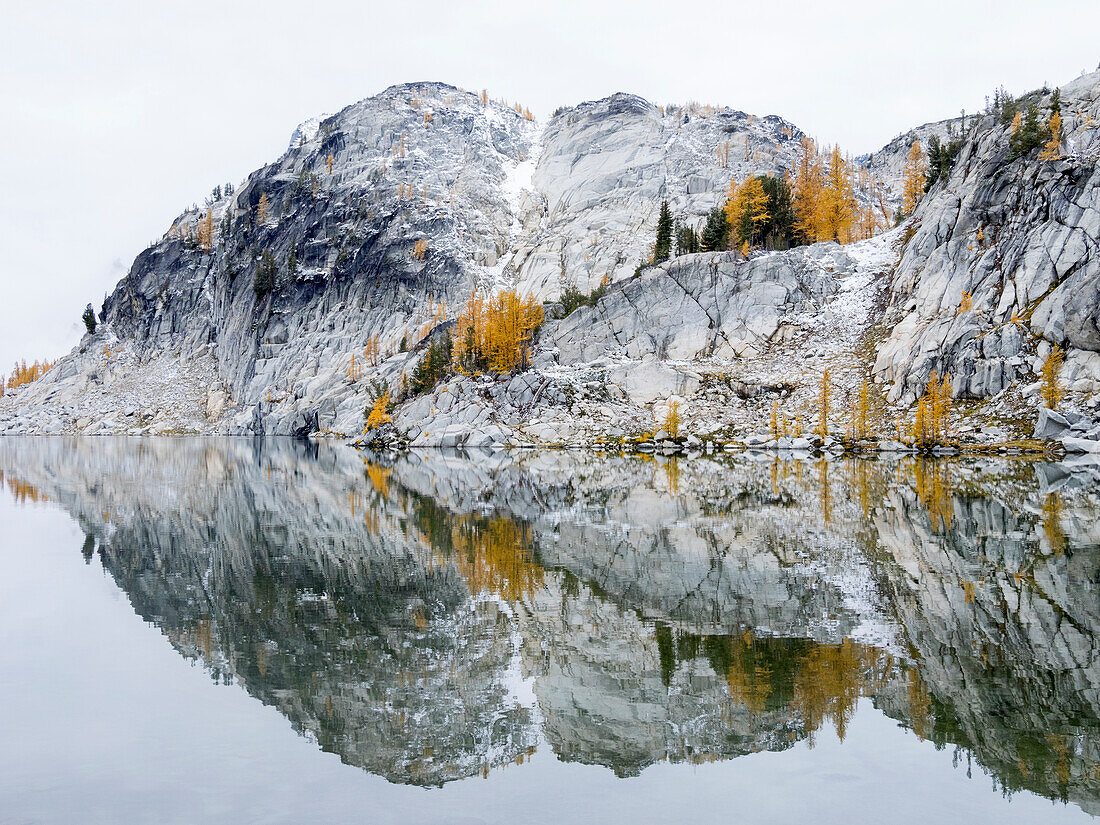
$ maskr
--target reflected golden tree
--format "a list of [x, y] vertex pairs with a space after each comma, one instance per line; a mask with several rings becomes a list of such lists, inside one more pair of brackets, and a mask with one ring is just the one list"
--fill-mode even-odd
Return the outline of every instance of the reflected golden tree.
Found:
[[910, 726], [916, 735], [923, 740], [929, 738], [931, 731], [931, 697], [917, 668], [911, 666], [907, 671], [907, 695]]
[[949, 530], [952, 524], [954, 512], [951, 490], [951, 483], [946, 463], [936, 459], [918, 458], [912, 461], [917, 496], [921, 504], [927, 512], [932, 523], [933, 529]]
[[1043, 502], [1041, 520], [1043, 532], [1050, 549], [1054, 554], [1061, 555], [1065, 550], [1066, 537], [1061, 522], [1063, 506], [1058, 492], [1051, 492], [1046, 495]]
[[367, 477], [373, 487], [381, 496], [388, 497], [389, 487], [388, 485], [391, 469], [365, 459]]
[[6, 484], [15, 501], [20, 504], [24, 504], [29, 501], [33, 503], [41, 503], [48, 502], [49, 498], [33, 485], [25, 483], [18, 479], [12, 476], [5, 477], [2, 471], [0, 471], [0, 487]]
[[535, 552], [534, 533], [530, 525], [518, 520], [502, 516], [455, 515], [447, 511], [432, 500], [421, 498], [414, 503], [416, 522], [424, 540], [433, 550], [440, 562], [454, 561], [472, 594], [492, 594], [510, 601], [521, 599], [543, 586], [544, 572]]
[[767, 701], [772, 692], [773, 670], [769, 665], [752, 656], [753, 636], [747, 631], [740, 637], [730, 637], [730, 663], [726, 673], [726, 681], [730, 696], [736, 703], [745, 707], [754, 713], [761, 713], [765, 710]]
[[817, 462], [818, 466], [818, 472], [819, 494], [822, 512], [823, 523], [829, 524], [832, 517], [832, 513], [830, 483], [828, 476], [828, 461], [823, 458]]
[[867, 676], [868, 663], [861, 648], [846, 638], [840, 645], [819, 645], [814, 647], [806, 657], [795, 681], [793, 706], [802, 717], [809, 743], [813, 744], [815, 732], [828, 720], [832, 721], [839, 739], [843, 741], [849, 723], [854, 715], [858, 698], [866, 693], [871, 684]]
[[675, 496], [679, 494], [681, 471], [678, 457], [673, 456], [666, 459], [663, 466], [665, 473], [665, 477], [669, 494]]

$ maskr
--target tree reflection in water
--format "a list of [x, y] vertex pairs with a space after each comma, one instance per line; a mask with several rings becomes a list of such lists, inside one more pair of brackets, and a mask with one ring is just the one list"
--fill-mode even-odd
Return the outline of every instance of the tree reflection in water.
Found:
[[433, 785], [526, 761], [542, 742], [562, 759], [605, 765], [625, 777], [661, 760], [703, 762], [812, 742], [827, 725], [842, 740], [863, 699], [925, 739], [986, 770], [1006, 793], [1024, 789], [1100, 812], [1100, 623], [1097, 477], [1090, 469], [1022, 461], [790, 460], [727, 456], [666, 461], [609, 455], [523, 454], [362, 456], [346, 448], [273, 440], [8, 439], [0, 442], [0, 481], [21, 503], [55, 502], [85, 530], [83, 554], [99, 558], [143, 618], [159, 626], [179, 652], [276, 708], [321, 747], [394, 782]]

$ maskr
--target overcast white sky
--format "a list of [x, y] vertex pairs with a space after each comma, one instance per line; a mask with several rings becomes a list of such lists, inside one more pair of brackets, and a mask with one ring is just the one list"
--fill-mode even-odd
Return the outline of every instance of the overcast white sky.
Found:
[[1069, 80], [1100, 62], [1100, 3], [1096, 0], [967, 0], [914, 2], [790, 0], [743, 2], [566, 0], [552, 3], [492, 2], [280, 2], [106, 0], [73, 2], [0, 0], [0, 373], [16, 358], [56, 357], [70, 349], [80, 337], [79, 313], [90, 299], [97, 307], [146, 243], [160, 235], [183, 208], [202, 199], [216, 183], [239, 180], [283, 151], [295, 124], [402, 82], [439, 80], [523, 102], [542, 119], [557, 107], [628, 90], [660, 103], [694, 100], [784, 116], [824, 142], [836, 142], [852, 153], [870, 152], [910, 126], [978, 109], [999, 83], [1016, 93]]

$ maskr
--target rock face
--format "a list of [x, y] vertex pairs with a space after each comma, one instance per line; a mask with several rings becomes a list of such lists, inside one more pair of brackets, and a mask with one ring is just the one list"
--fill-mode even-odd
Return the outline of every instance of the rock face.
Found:
[[827, 243], [747, 258], [733, 251], [681, 256], [610, 287], [594, 306], [580, 308], [564, 319], [548, 322], [540, 333], [539, 351], [530, 370], [505, 380], [455, 378], [401, 407], [393, 419], [415, 446], [475, 446], [496, 442], [516, 444], [582, 444], [657, 430], [670, 401], [678, 401], [692, 432], [702, 436], [760, 427], [777, 393], [789, 407], [812, 407], [819, 390], [819, 374], [827, 367], [838, 384], [854, 385], [865, 373], [860, 351], [886, 287], [893, 235], [843, 247]]
[[[974, 120], [948, 181], [936, 185], [916, 209], [914, 230], [895, 273], [891, 299], [898, 322], [877, 355], [876, 372], [891, 384], [891, 398], [911, 400], [923, 387], [931, 370], [951, 374], [956, 397], [982, 398], [994, 395], [1030, 374], [1046, 346], [1057, 343], [1068, 351], [1064, 378], [1072, 390], [1093, 395], [1100, 389], [1100, 331], [1100, 256], [1096, 255], [1100, 231], [1100, 135], [1094, 125], [1100, 115], [1100, 72], [1084, 76], [1061, 89], [1064, 130], [1063, 156], [1056, 160], [1040, 160], [1038, 149], [1014, 159], [1009, 144], [1011, 126], [988, 114]], [[1024, 101], [1038, 104], [1044, 123], [1050, 111], [1051, 95], [1037, 92]], [[964, 291], [973, 298], [972, 311], [958, 310]]]
[[955, 139], [965, 131], [961, 118], [955, 118], [947, 120], [932, 122], [910, 129], [896, 137], [876, 152], [857, 158], [861, 166], [876, 176], [888, 191], [888, 202], [895, 211], [901, 206], [904, 182], [904, 172], [908, 154], [914, 141], [919, 141], [926, 151], [930, 137], [936, 136], [942, 143]]
[[[736, 176], [791, 168], [801, 133], [780, 118], [687, 108], [667, 113], [636, 97], [623, 94], [561, 111], [544, 128], [509, 108], [442, 83], [400, 85], [296, 130], [287, 153], [208, 205], [216, 232], [208, 250], [194, 240], [207, 210], [185, 212], [163, 239], [141, 253], [102, 309], [106, 329], [84, 341], [42, 385], [25, 389], [0, 412], [9, 431], [87, 431], [86, 417], [115, 431], [209, 430], [283, 434], [321, 430], [355, 433], [361, 430], [368, 383], [347, 380], [353, 354], [374, 379], [395, 383], [419, 356], [406, 353], [453, 307], [459, 307], [475, 285], [488, 290], [508, 283], [552, 300], [566, 283], [588, 288], [607, 276], [613, 280], [632, 274], [646, 252], [662, 197], [670, 200], [685, 222], [699, 223]], [[165, 358], [179, 363], [178, 373], [200, 372], [185, 404], [173, 404], [169, 393], [150, 392], [147, 401], [160, 417], [122, 419], [112, 401], [130, 385], [158, 385]], [[258, 295], [253, 286], [266, 253], [276, 269], [272, 291]], [[363, 353], [373, 335], [379, 343], [381, 368]]]
[[752, 174], [774, 174], [793, 169], [800, 149], [801, 132], [778, 116], [758, 118], [736, 110], [693, 107], [665, 110], [631, 94], [619, 94], [559, 112], [548, 124], [542, 139], [542, 153], [530, 179], [537, 196], [523, 215], [524, 227], [533, 230], [521, 236], [515, 258], [520, 289], [555, 299], [560, 285], [573, 284], [587, 293], [605, 277], [614, 282], [630, 275], [647, 258], [661, 200], [666, 200], [683, 224], [700, 230], [707, 211], [724, 202], [730, 181]]
[[[544, 127], [501, 105], [438, 82], [397, 86], [296, 130], [287, 152], [232, 192], [215, 192], [207, 210], [185, 212], [163, 238], [142, 253], [103, 307], [104, 324], [40, 380], [0, 399], [0, 432], [190, 432], [358, 435], [372, 400], [388, 388], [404, 405], [394, 416], [399, 434], [416, 445], [557, 444], [655, 431], [671, 404], [679, 403], [695, 437], [753, 433], [774, 401], [809, 428], [817, 415], [814, 388], [828, 368], [842, 400], [851, 400], [868, 374], [884, 386], [883, 421], [902, 419], [933, 373], [950, 373], [954, 397], [990, 402], [984, 411], [1020, 436], [1037, 409], [1037, 370], [1054, 343], [1067, 352], [1063, 375], [1072, 408], [1100, 406], [1100, 199], [1099, 72], [1062, 89], [1063, 158], [1010, 157], [1009, 127], [991, 114], [969, 118], [956, 166], [924, 198], [911, 222], [878, 238], [845, 247], [828, 244], [775, 253], [689, 255], [646, 270], [659, 206], [666, 199], [680, 223], [698, 228], [735, 178], [790, 171], [799, 157], [801, 132], [781, 118], [696, 106], [663, 109], [626, 93], [558, 111]], [[531, 374], [457, 379], [412, 400], [402, 390], [433, 335], [441, 337], [474, 288], [487, 292], [510, 286], [544, 300], [551, 318], [564, 287], [588, 291], [606, 282], [607, 295], [545, 326], [534, 343]], [[911, 140], [962, 128], [947, 121], [914, 129], [865, 161], [871, 170], [892, 176]], [[1051, 95], [1033, 94], [1045, 120]], [[963, 293], [972, 297], [972, 309], [960, 311]]]

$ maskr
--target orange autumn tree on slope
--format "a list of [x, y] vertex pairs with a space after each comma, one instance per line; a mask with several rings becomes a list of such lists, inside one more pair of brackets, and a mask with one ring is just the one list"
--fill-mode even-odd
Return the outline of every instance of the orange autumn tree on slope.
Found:
[[0, 397], [4, 394], [5, 390], [13, 390], [35, 381], [52, 368], [57, 363], [46, 360], [42, 362], [36, 361], [29, 366], [25, 361], [15, 363], [11, 374], [6, 380], [0, 374]]
[[455, 324], [455, 337], [453, 355], [455, 369], [465, 373], [488, 371], [507, 373], [527, 366], [534, 334], [543, 321], [543, 310], [541, 304], [531, 296], [522, 296], [514, 290], [507, 290], [489, 298], [483, 298], [475, 289]]
[[802, 152], [793, 181], [793, 197], [797, 229], [807, 242], [828, 241], [847, 243], [872, 235], [877, 227], [877, 222], [861, 214], [855, 194], [853, 166], [836, 146], [826, 154], [819, 153], [813, 139], [802, 138]]

